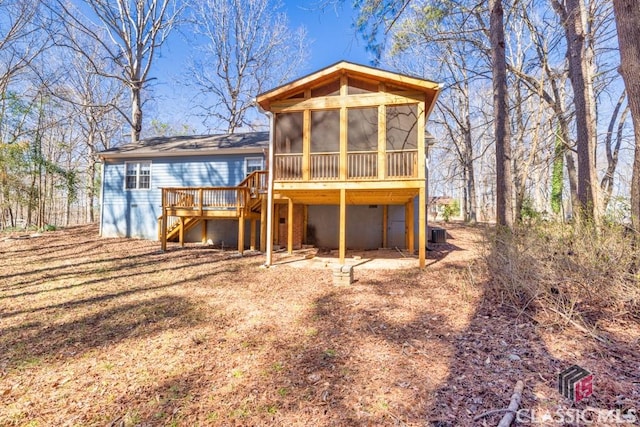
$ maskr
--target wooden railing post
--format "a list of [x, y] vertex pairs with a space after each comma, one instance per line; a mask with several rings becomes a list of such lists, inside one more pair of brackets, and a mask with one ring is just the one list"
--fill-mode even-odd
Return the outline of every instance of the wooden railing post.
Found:
[[167, 222], [168, 220], [167, 216], [166, 197], [166, 189], [162, 189], [162, 212], [161, 243], [161, 247], [162, 251], [166, 251], [167, 247], [167, 231], [168, 227]]
[[199, 207], [199, 215], [202, 216], [203, 214], [203, 189], [201, 188], [198, 189]]

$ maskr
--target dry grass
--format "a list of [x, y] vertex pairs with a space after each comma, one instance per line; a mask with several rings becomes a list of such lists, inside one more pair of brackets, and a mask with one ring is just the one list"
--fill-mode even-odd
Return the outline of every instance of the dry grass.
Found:
[[[160, 253], [156, 242], [121, 239], [98, 239], [94, 227], [73, 228], [26, 239], [0, 241], [0, 426], [58, 426], [361, 425], [470, 426], [475, 415], [506, 406], [516, 379], [525, 379], [524, 408], [552, 408], [569, 404], [555, 390], [555, 373], [576, 362], [597, 373], [597, 396], [588, 404], [605, 407], [640, 401], [640, 394], [634, 388], [640, 356], [630, 350], [614, 354], [575, 330], [549, 330], [521, 317], [492, 298], [481, 253], [482, 229], [449, 225], [450, 241], [430, 253], [427, 271], [356, 269], [354, 286], [333, 287], [330, 270], [283, 265], [270, 269], [259, 268], [264, 259], [194, 246]], [[628, 340], [638, 340], [637, 324], [625, 329]], [[499, 415], [482, 420], [494, 425]], [[625, 365], [618, 364], [618, 354], [624, 355]]]
[[495, 291], [504, 299], [519, 309], [531, 312], [544, 312], [550, 321], [567, 322], [595, 334], [600, 324], [619, 319], [640, 320], [640, 258], [633, 235], [623, 228], [612, 226], [606, 226], [598, 232], [592, 229], [554, 223], [542, 223], [532, 227], [522, 228], [512, 233], [493, 233], [487, 259]]

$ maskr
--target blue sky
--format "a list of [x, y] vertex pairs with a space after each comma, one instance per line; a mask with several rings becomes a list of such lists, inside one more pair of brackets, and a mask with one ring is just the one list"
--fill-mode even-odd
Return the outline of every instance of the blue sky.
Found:
[[[354, 11], [349, 0], [345, 0], [344, 4], [335, 8], [329, 8], [323, 11], [314, 6], [318, 1], [306, 1], [286, 0], [283, 9], [288, 15], [290, 27], [295, 28], [302, 26], [306, 27], [310, 46], [307, 66], [299, 71], [299, 76], [308, 74], [342, 60], [369, 65], [371, 57], [365, 48], [364, 42], [357, 35], [353, 27]], [[189, 116], [193, 109], [190, 102], [194, 94], [178, 83], [186, 77], [186, 62], [192, 53], [182, 34], [173, 34], [163, 47], [151, 73], [156, 79], [152, 84], [153, 103], [149, 103], [146, 113], [147, 118], [156, 118], [175, 127], [186, 124], [194, 128], [196, 132], [206, 132], [205, 128], [200, 125], [201, 118]]]

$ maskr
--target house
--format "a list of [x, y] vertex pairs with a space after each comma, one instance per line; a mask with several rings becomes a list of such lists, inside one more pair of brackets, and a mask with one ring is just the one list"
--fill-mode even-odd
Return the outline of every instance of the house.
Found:
[[[102, 155], [105, 161], [103, 235], [116, 232], [134, 236], [131, 230], [144, 229], [143, 237], [149, 237], [156, 225], [163, 251], [171, 239], [189, 240], [199, 228], [202, 239], [219, 240], [217, 223], [227, 220], [224, 230], [233, 230], [240, 253], [248, 245], [266, 253], [266, 264], [271, 265], [274, 245], [286, 247], [289, 252], [303, 244], [338, 249], [340, 262], [344, 263], [347, 248], [367, 249], [383, 247], [399, 247], [418, 252], [419, 265], [424, 268], [426, 245], [426, 122], [440, 91], [440, 85], [422, 79], [343, 61], [257, 96], [256, 102], [270, 118], [270, 130], [258, 144], [256, 134], [218, 136], [213, 139], [238, 138], [237, 148], [213, 147], [209, 151], [193, 147], [186, 156], [176, 154], [189, 151], [188, 142], [176, 139], [175, 144], [183, 148], [171, 149], [162, 140], [154, 144], [144, 141], [130, 148], [123, 147]], [[253, 170], [245, 165], [247, 161], [259, 153], [266, 152], [266, 170]], [[145, 197], [144, 217], [137, 196], [145, 189], [127, 188], [140, 181], [153, 189]]]
[[[110, 149], [100, 153], [102, 164], [102, 181], [100, 227], [100, 235], [106, 237], [130, 237], [150, 239], [159, 239], [158, 219], [162, 216], [162, 188], [187, 187], [227, 188], [240, 185], [251, 172], [264, 170], [269, 140], [268, 131], [233, 135], [182, 136], [152, 138]], [[237, 233], [233, 231], [235, 214], [226, 209], [219, 217], [228, 221], [188, 220], [182, 230], [187, 240], [200, 239], [207, 236], [216, 236], [216, 244], [236, 245]], [[176, 240], [180, 231], [176, 226], [168, 235], [169, 240]], [[227, 202], [231, 203], [232, 192], [226, 192]]]

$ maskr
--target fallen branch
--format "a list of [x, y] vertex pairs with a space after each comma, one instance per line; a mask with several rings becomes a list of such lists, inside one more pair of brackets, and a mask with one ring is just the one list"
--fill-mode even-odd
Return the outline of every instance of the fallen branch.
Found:
[[514, 393], [511, 397], [510, 403], [508, 407], [508, 411], [499, 422], [498, 427], [509, 427], [511, 424], [514, 418], [519, 406], [522, 399], [522, 394], [524, 386], [523, 381], [518, 380], [514, 389]]
[[606, 345], [608, 342], [606, 339], [600, 336], [593, 331], [580, 324], [574, 320], [566, 314], [549, 306], [543, 308], [550, 310], [565, 320], [572, 325], [577, 329], [582, 332], [590, 336], [601, 343]]
[[511, 397], [510, 403], [508, 408], [499, 409], [488, 411], [477, 416], [473, 420], [474, 422], [486, 417], [496, 414], [501, 413], [505, 413], [505, 414], [499, 423], [497, 427], [508, 427], [512, 423], [521, 401], [524, 386], [523, 382], [519, 380], [516, 384], [513, 395]]

